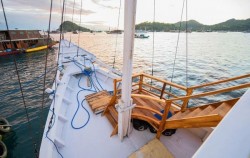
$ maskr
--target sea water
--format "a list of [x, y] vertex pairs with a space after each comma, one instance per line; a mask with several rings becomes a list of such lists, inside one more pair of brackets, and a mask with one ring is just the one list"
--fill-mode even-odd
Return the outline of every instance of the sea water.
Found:
[[[208, 33], [181, 33], [178, 40], [178, 33], [165, 33], [155, 33], [153, 38], [153, 33], [149, 33], [150, 37], [147, 39], [135, 39], [133, 64], [133, 72], [144, 72], [161, 78], [175, 82], [184, 86], [190, 86], [202, 84], [240, 75], [250, 73], [250, 33], [231, 32], [227, 33], [218, 33], [214, 32]], [[49, 107], [51, 103], [46, 93], [45, 98], [45, 104], [42, 109], [42, 99], [43, 81], [45, 58], [46, 51], [36, 52], [37, 53], [22, 54], [10, 57], [0, 57], [0, 107], [1, 117], [7, 118], [12, 126], [12, 131], [4, 135], [3, 140], [7, 146], [8, 150], [8, 157], [12, 158], [16, 157], [21, 158], [25, 158], [34, 157], [35, 149], [39, 152], [39, 147], [41, 142], [41, 138]], [[69, 40], [90, 52], [96, 55], [95, 56], [109, 65], [121, 70], [122, 66], [123, 44], [123, 34], [89, 33], [83, 33], [77, 34], [65, 33], [64, 38]], [[48, 60], [46, 84], [46, 88], [51, 87], [55, 74], [57, 52], [58, 46], [55, 50], [49, 51]], [[205, 98], [198, 100], [200, 104], [218, 99], [226, 99], [241, 96], [245, 91], [237, 91], [232, 93], [227, 93], [221, 96], [215, 97]], [[30, 122], [28, 123], [15, 69], [13, 61], [14, 57], [17, 61], [18, 71], [20, 76], [25, 100]], [[232, 86], [241, 83], [250, 82], [249, 78], [235, 82], [231, 82], [225, 85], [220, 85], [220, 87], [207, 88], [198, 90], [194, 93], [211, 90], [225, 86]], [[55, 39], [59, 39], [59, 34], [52, 35]]]

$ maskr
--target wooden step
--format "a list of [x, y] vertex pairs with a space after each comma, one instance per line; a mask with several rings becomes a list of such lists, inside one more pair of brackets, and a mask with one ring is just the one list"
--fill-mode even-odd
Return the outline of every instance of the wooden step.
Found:
[[195, 116], [202, 111], [203, 111], [204, 107], [198, 107], [190, 113], [185, 116], [184, 117], [184, 118], [193, 117]]
[[173, 120], [177, 119], [182, 118], [193, 111], [195, 110], [191, 110], [187, 109], [183, 112], [180, 111], [178, 112], [170, 118], [167, 120]]
[[161, 109], [156, 105], [154, 105], [156, 104], [152, 102], [148, 99], [146, 99], [148, 100], [137, 97], [133, 97], [134, 103], [138, 105], [145, 106], [152, 108], [158, 111], [159, 111], [163, 110]]
[[108, 111], [105, 115], [113, 127], [114, 129], [116, 127], [117, 123], [117, 121], [113, 118], [109, 112]]
[[228, 103], [225, 102], [223, 103], [211, 112], [210, 114], [218, 114], [222, 116], [223, 118], [227, 113], [230, 109], [231, 109], [233, 105], [228, 104]]
[[111, 107], [108, 107], [110, 115], [111, 115], [117, 124], [118, 121], [118, 113], [114, 106], [109, 106]]
[[213, 110], [217, 108], [219, 106], [215, 106], [209, 105], [211, 106], [207, 106], [206, 108], [196, 115], [197, 116], [201, 116], [210, 114]]

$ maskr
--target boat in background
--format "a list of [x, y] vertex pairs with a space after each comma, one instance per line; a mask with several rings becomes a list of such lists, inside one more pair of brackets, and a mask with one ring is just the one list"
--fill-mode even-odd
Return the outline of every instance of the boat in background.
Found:
[[135, 36], [135, 38], [140, 38], [144, 39], [145, 38], [149, 38], [149, 34], [148, 36], [146, 31], [136, 31]]
[[114, 30], [110, 31], [106, 31], [107, 34], [122, 34], [123, 31], [121, 30]]
[[0, 56], [22, 53], [23, 52], [27, 52], [27, 53], [43, 50], [51, 47], [57, 43], [57, 42], [49, 38], [49, 44], [47, 47], [47, 40], [48, 40], [47, 36], [44, 36], [40, 34], [39, 30], [8, 30], [10, 31], [4, 30], [0, 30]]

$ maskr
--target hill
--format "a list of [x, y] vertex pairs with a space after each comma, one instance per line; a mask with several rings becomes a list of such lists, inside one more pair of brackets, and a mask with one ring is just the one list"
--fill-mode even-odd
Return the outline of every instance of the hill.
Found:
[[[224, 22], [213, 25], [205, 25], [198, 22], [194, 20], [191, 20], [187, 21], [187, 26], [188, 30], [195, 31], [208, 31], [206, 30], [213, 31], [249, 31], [250, 29], [250, 19], [242, 20], [231, 19]], [[171, 24], [169, 23], [164, 23], [154, 22], [156, 23], [148, 22], [144, 22], [137, 25], [136, 24], [136, 29], [139, 30], [146, 30], [150, 31], [154, 30], [157, 32], [162, 32], [162, 31], [166, 32], [175, 30], [179, 30], [180, 25], [181, 27], [181, 31], [184, 31], [186, 28], [186, 21], [182, 21], [184, 22], [179, 22]]]
[[84, 32], [88, 32], [91, 30], [84, 27], [78, 25], [72, 22], [68, 21], [64, 21], [59, 27], [59, 31], [62, 26], [62, 30], [68, 32], [76, 31], [76, 30]]

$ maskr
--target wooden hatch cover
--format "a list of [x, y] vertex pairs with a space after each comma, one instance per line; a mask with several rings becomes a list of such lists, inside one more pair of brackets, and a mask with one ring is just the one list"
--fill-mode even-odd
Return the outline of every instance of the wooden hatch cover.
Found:
[[102, 91], [88, 95], [85, 97], [90, 107], [95, 114], [98, 114], [102, 112], [106, 108], [110, 101], [112, 97], [105, 89], [104, 91]]
[[153, 139], [138, 150], [133, 153], [128, 157], [130, 158], [174, 158], [174, 157], [170, 151], [157, 139]]

